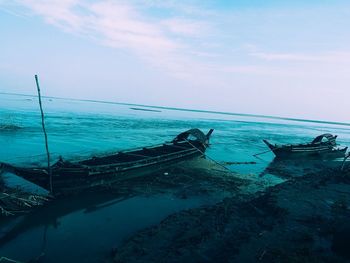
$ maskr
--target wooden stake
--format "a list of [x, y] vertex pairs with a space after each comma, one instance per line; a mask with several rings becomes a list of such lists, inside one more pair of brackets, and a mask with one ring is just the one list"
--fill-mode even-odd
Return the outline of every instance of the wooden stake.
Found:
[[44, 114], [43, 112], [41, 99], [40, 88], [39, 84], [38, 77], [36, 74], [35, 77], [37, 87], [39, 102], [40, 110], [41, 112], [42, 126], [45, 138], [45, 143], [47, 155], [48, 168], [49, 180], [49, 185], [51, 194], [53, 193], [52, 180], [52, 174], [50, 162], [50, 155], [49, 151], [47, 134], [46, 132], [44, 118]]
[[350, 157], [350, 153], [349, 151], [348, 155], [345, 156], [342, 163], [341, 167], [341, 171], [345, 170], [344, 169], [345, 164], [346, 160]]

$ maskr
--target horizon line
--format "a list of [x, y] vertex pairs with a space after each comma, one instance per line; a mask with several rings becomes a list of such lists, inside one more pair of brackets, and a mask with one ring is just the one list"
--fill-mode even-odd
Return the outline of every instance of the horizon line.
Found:
[[[195, 112], [216, 114], [236, 116], [249, 117], [255, 117], [268, 119], [272, 119], [285, 120], [299, 122], [319, 123], [346, 126], [350, 126], [350, 123], [333, 121], [304, 119], [300, 118], [287, 117], [267, 115], [256, 114], [228, 112], [211, 110], [192, 109], [186, 108], [171, 107], [151, 105], [132, 103], [121, 102], [109, 101], [98, 100], [88, 99], [80, 99], [63, 97], [47, 96], [41, 96], [44, 98], [67, 100], [88, 102], [107, 104], [111, 104], [131, 106], [138, 106], [150, 108], [169, 110], [180, 111]], [[37, 97], [37, 95], [17, 93], [5, 92], [0, 92], [0, 94], [9, 95], [13, 95], [29, 97]]]

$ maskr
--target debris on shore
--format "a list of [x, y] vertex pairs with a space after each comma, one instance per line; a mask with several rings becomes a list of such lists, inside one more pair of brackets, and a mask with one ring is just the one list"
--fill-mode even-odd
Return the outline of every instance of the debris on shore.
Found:
[[32, 209], [43, 205], [49, 201], [49, 197], [43, 195], [37, 194], [29, 193], [19, 188], [11, 188], [5, 185], [3, 181], [0, 181], [0, 216], [11, 216], [26, 213], [32, 210]]
[[10, 216], [30, 212], [33, 208], [41, 206], [48, 202], [49, 200], [47, 197], [40, 195], [28, 193], [23, 191], [19, 189], [12, 189], [8, 188], [2, 190], [0, 194], [0, 216]]

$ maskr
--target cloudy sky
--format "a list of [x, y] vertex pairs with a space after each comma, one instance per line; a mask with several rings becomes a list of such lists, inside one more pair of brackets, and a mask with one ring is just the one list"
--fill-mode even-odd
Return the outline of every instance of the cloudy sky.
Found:
[[346, 0], [221, 0], [127, 0], [0, 0], [0, 92], [35, 94], [34, 73], [39, 75], [44, 95], [75, 98], [104, 100], [186, 108], [272, 115], [299, 118], [350, 122], [350, 2]]

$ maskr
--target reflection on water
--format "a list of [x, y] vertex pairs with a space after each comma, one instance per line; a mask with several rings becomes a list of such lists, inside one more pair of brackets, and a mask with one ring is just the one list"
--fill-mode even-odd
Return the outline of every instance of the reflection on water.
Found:
[[145, 227], [159, 223], [161, 219], [177, 211], [200, 206], [208, 202], [201, 198], [179, 199], [166, 195], [146, 197], [117, 198], [110, 194], [99, 193], [66, 199], [56, 200], [50, 205], [18, 219], [14, 226], [10, 221], [2, 224], [1, 230], [0, 249], [1, 254], [19, 260], [36, 259], [40, 254], [45, 253], [44, 262], [98, 262], [107, 257], [112, 248], [116, 246], [126, 237]]
[[342, 158], [331, 160], [304, 159], [300, 160], [301, 159], [291, 159], [287, 160], [275, 158], [274, 160], [269, 163], [265, 169], [261, 172], [260, 177], [265, 176], [269, 174], [273, 174], [281, 178], [289, 179], [287, 178], [297, 177], [312, 173], [315, 174], [323, 172], [330, 169], [335, 170], [340, 170], [342, 166], [344, 158]]

